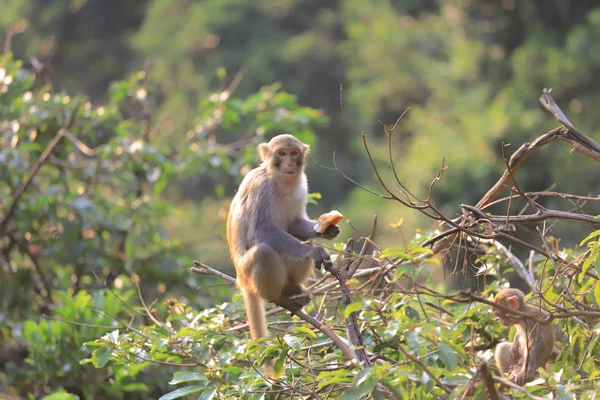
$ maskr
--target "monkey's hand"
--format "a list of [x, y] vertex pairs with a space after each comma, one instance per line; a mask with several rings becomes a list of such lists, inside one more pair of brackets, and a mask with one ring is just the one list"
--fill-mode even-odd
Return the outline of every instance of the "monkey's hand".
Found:
[[535, 371], [528, 373], [523, 369], [517, 369], [511, 373], [511, 380], [517, 384], [521, 386], [522, 386], [526, 383], [531, 381], [535, 379], [536, 374]]
[[340, 228], [336, 225], [329, 225], [325, 230], [323, 233], [318, 233], [318, 235], [326, 239], [330, 240], [334, 238], [339, 235], [340, 231]]
[[319, 247], [315, 247], [313, 250], [313, 255], [310, 257], [313, 258], [315, 263], [315, 267], [320, 269], [322, 264], [326, 266], [331, 266], [332, 262], [329, 255], [323, 248]]

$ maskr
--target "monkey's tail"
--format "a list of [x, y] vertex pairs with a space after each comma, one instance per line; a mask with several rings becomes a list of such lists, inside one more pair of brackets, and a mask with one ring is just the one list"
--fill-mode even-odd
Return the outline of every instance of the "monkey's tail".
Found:
[[[267, 328], [265, 312], [262, 300], [258, 295], [249, 292], [243, 289], [243, 293], [250, 332], [252, 340], [267, 336], [268, 331]], [[266, 374], [271, 378], [275, 378], [274, 364], [274, 360], [268, 360], [263, 364], [263, 368]]]
[[266, 318], [262, 299], [256, 294], [243, 290], [243, 293], [251, 337], [254, 340], [266, 336], [268, 332], [267, 329]]

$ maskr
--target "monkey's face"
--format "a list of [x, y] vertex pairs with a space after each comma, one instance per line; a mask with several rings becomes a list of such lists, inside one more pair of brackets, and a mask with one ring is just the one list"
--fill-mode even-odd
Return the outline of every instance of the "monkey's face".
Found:
[[270, 142], [259, 145], [259, 151], [262, 159], [272, 171], [288, 180], [297, 178], [302, 173], [304, 166], [304, 160], [310, 149], [310, 146], [301, 142], [291, 135], [280, 135], [273, 138]]
[[492, 313], [497, 316], [501, 324], [505, 326], [512, 326], [518, 323], [518, 319], [515, 319], [515, 315], [511, 315], [511, 314], [497, 308], [492, 308]]
[[302, 169], [304, 162], [302, 153], [300, 149], [295, 147], [290, 148], [277, 148], [272, 156], [272, 164], [277, 170], [283, 174], [291, 176], [297, 175]]
[[[523, 293], [517, 289], [503, 289], [497, 293], [494, 299], [494, 303], [509, 309], [521, 311], [523, 309], [524, 297]], [[497, 308], [492, 306], [492, 313], [496, 315], [500, 321], [501, 324], [507, 326], [511, 326], [519, 323], [521, 318], [519, 314], [509, 312], [504, 309]]]
[[[519, 315], [511, 313], [499, 308], [493, 307], [492, 306], [491, 310], [494, 315], [497, 316], [501, 324], [505, 326], [512, 326], [519, 323]], [[513, 304], [502, 301], [496, 301], [499, 305], [514, 309], [518, 309], [518, 306], [515, 308]]]

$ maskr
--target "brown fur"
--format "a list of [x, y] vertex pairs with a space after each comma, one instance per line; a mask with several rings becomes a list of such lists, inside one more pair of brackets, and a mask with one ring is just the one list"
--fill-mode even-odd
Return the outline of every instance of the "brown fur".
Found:
[[[516, 332], [513, 343], [504, 342], [497, 345], [495, 353], [496, 364], [502, 375], [509, 374], [511, 380], [520, 385], [524, 384], [533, 380], [537, 377], [537, 369], [545, 366], [552, 352], [555, 339], [554, 328], [550, 323], [543, 325], [527, 317], [515, 313], [511, 313], [492, 306], [492, 311], [504, 326], [516, 326]], [[505, 307], [521, 311], [534, 318], [543, 319], [547, 316], [547, 312], [526, 302], [523, 293], [517, 289], [502, 289], [495, 297], [494, 302]]]
[[[279, 135], [258, 147], [262, 162], [260, 166], [247, 174], [232, 202], [227, 223], [227, 238], [232, 259], [236, 269], [238, 285], [244, 296], [251, 336], [254, 340], [267, 335], [267, 327], [261, 298], [292, 310], [299, 310], [310, 301], [310, 294], [302, 285], [313, 269], [315, 261], [319, 263], [330, 258], [324, 250], [302, 242], [312, 239], [317, 235], [312, 228], [316, 222], [306, 216], [307, 184], [304, 172], [304, 161], [310, 147], [290, 135]], [[331, 233], [322, 237], [332, 238]]]

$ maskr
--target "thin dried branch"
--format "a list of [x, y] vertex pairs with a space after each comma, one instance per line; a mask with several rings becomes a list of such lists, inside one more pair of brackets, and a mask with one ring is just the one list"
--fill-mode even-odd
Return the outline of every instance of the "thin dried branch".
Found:
[[[542, 207], [538, 204], [533, 201], [530, 197], [526, 196], [520, 188], [517, 182], [511, 169], [507, 158], [505, 152], [505, 146], [502, 142], [502, 155], [506, 166], [506, 170], [508, 173], [510, 178], [514, 184], [514, 188], [521, 197], [534, 208], [540, 212], [542, 211]], [[507, 219], [506, 224], [509, 224], [508, 217], [508, 212], [507, 214]]]
[[494, 376], [492, 378], [495, 382], [500, 383], [507, 386], [517, 390], [523, 393], [533, 400], [544, 400], [544, 398], [537, 396], [534, 395], [523, 387], [513, 382], [506, 379]]
[[481, 209], [496, 198], [503, 189], [510, 178], [510, 173], [514, 174], [516, 170], [527, 158], [531, 153], [539, 149], [549, 143], [555, 140], [560, 140], [565, 141], [572, 145], [574, 150], [590, 157], [597, 161], [600, 161], [600, 145], [592, 139], [578, 131], [570, 122], [551, 96], [551, 89], [544, 89], [540, 101], [545, 108], [554, 115], [562, 126], [542, 135], [530, 143], [524, 143], [511, 157], [508, 164], [507, 169], [502, 176], [497, 182], [482, 198], [474, 207]]
[[451, 393], [451, 388], [445, 384], [435, 375], [433, 373], [420, 359], [412, 355], [401, 346], [396, 347], [408, 358], [413, 362], [415, 362], [431, 379], [435, 382], [436, 386], [443, 390], [447, 393]]
[[74, 121], [76, 115], [79, 108], [79, 104], [76, 104], [74, 108], [70, 112], [70, 114], [67, 120], [59, 129], [54, 137], [31, 167], [27, 177], [16, 190], [12, 197], [12, 200], [6, 213], [0, 222], [0, 236], [5, 235], [7, 227], [16, 210], [18, 204], [21, 198], [44, 163], [45, 163]]
[[486, 362], [483, 362], [479, 365], [478, 372], [482, 377], [485, 389], [487, 395], [489, 400], [500, 400], [500, 395], [494, 385], [493, 378], [489, 370], [488, 366]]
[[530, 154], [556, 139], [557, 137], [564, 128], [556, 128], [539, 137], [530, 143], [528, 142], [524, 143], [519, 149], [513, 153], [509, 160], [507, 169], [493, 187], [488, 190], [488, 191], [475, 206], [476, 208], [481, 209], [496, 198], [504, 189], [507, 183], [510, 179], [510, 171], [514, 174], [521, 164], [528, 158]]
[[[532, 270], [527, 269], [521, 261], [505, 246], [501, 243], [496, 240], [482, 240], [479, 242], [490, 244], [496, 248], [498, 252], [504, 255], [509, 264], [510, 264], [519, 275], [529, 286], [534, 293], [540, 294], [540, 287], [539, 283], [535, 280], [535, 276]], [[535, 254], [532, 250], [530, 254]]]
[[[292, 314], [297, 316], [313, 326], [319, 330], [329, 338], [341, 350], [350, 365], [356, 365], [356, 359], [354, 354], [343, 340], [328, 327], [315, 318], [301, 311], [295, 311], [287, 310]], [[194, 273], [207, 274], [217, 276], [233, 284], [237, 284], [236, 279], [230, 276], [212, 268], [198, 261], [194, 261], [195, 267], [188, 268], [188, 271]]]
[[46, 292], [45, 298], [48, 303], [53, 304], [54, 302], [52, 296], [53, 289], [51, 282], [46, 275], [38, 260], [38, 257], [31, 252], [27, 243], [24, 243], [19, 240], [13, 235], [9, 233], [8, 235], [11, 240], [18, 245], [21, 250], [28, 256], [38, 274]]
[[[325, 264], [325, 268], [333, 276], [337, 279], [341, 290], [342, 301], [345, 307], [349, 306], [352, 302], [350, 291], [346, 283], [346, 275], [344, 271], [348, 270], [349, 266], [352, 262], [352, 258], [351, 256], [353, 244], [353, 239], [349, 238], [346, 244], [346, 253], [348, 254], [343, 257], [341, 268], [337, 268], [332, 264]], [[359, 328], [355, 312], [351, 312], [345, 319], [346, 325], [346, 329], [348, 340], [354, 349], [357, 359], [367, 367], [372, 367], [371, 362], [364, 347], [363, 338]]]
[[600, 161], [600, 144], [582, 133], [574, 127], [551, 96], [552, 89], [548, 89], [544, 88], [540, 101], [546, 110], [552, 113], [557, 119], [560, 124], [568, 130], [567, 137], [561, 139], [569, 142], [574, 145], [574, 150], [589, 156], [597, 161]]
[[375, 237], [377, 229], [377, 214], [373, 218], [372, 229], [370, 235], [364, 240], [363, 245], [359, 253], [359, 256], [355, 258], [353, 262], [349, 264], [347, 272], [345, 279], [351, 279], [361, 265], [365, 255], [369, 248], [370, 243], [371, 244]]
[[539, 212], [535, 214], [525, 215], [506, 216], [486, 214], [477, 207], [462, 204], [461, 207], [473, 213], [479, 218], [495, 223], [503, 224], [508, 220], [509, 223], [527, 223], [540, 222], [551, 219], [558, 220], [566, 220], [581, 223], [585, 223], [596, 226], [600, 226], [600, 220], [591, 215], [575, 213], [557, 210], [553, 210], [541, 208]]

